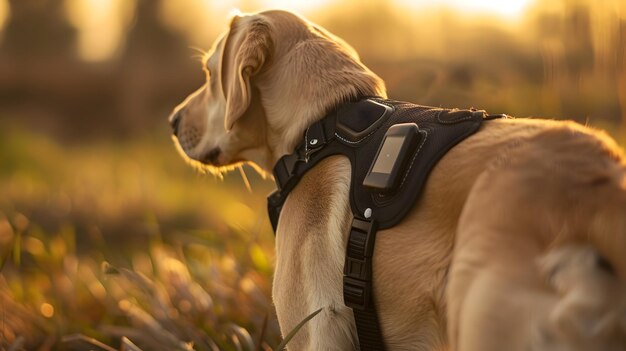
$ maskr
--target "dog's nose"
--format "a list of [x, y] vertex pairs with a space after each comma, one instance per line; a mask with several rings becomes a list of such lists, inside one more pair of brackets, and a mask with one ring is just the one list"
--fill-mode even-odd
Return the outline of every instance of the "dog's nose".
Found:
[[173, 135], [177, 135], [183, 109], [180, 109], [174, 113], [173, 114], [169, 119], [170, 124], [172, 128]]
[[209, 163], [210, 164], [216, 164], [220, 155], [221, 151], [222, 150], [218, 147], [217, 147], [213, 149], [205, 156], [205, 162]]

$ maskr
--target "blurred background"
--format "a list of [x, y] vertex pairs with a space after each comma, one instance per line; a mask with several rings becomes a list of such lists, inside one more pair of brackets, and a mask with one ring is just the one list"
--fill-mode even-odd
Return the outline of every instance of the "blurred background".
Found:
[[146, 350], [270, 350], [280, 339], [270, 296], [274, 240], [265, 211], [265, 196], [274, 186], [245, 166], [252, 188], [248, 191], [239, 171], [220, 179], [202, 174], [185, 165], [174, 149], [166, 119], [173, 107], [204, 82], [199, 57], [226, 28], [234, 8], [247, 12], [270, 8], [294, 10], [343, 38], [359, 52], [364, 63], [386, 81], [390, 98], [437, 106], [487, 109], [490, 113], [570, 119], [606, 130], [623, 145], [626, 141], [626, 3], [622, 0], [438, 0], [319, 0], [313, 1], [243, 0], [0, 0], [0, 350], [92, 349], [97, 350], [131, 349], [131, 342]]

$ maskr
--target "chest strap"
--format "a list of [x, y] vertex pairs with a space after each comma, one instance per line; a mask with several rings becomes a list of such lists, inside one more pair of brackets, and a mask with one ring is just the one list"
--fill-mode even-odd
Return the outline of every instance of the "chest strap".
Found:
[[381, 350], [385, 349], [378, 318], [374, 305], [373, 295], [372, 262], [377, 229], [376, 222], [354, 217], [352, 222], [348, 238], [344, 268], [343, 286], [344, 304], [348, 307], [352, 308], [355, 319], [360, 347], [360, 351]]

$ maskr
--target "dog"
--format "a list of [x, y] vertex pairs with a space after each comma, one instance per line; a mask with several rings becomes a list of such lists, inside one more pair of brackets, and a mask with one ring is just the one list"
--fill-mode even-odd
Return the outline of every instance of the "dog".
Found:
[[[400, 224], [377, 234], [373, 264], [375, 304], [388, 350], [626, 350], [626, 161], [622, 150], [606, 134], [573, 123], [534, 119], [503, 119], [484, 122], [481, 130], [454, 147], [436, 164], [416, 205]], [[233, 17], [227, 32], [218, 39], [204, 61], [206, 83], [175, 109], [169, 119], [179, 151], [191, 164], [219, 174], [245, 162], [268, 175], [279, 158], [294, 151], [306, 128], [339, 104], [359, 96], [387, 97], [383, 80], [362, 64], [356, 51], [334, 34], [292, 13], [275, 10]], [[290, 350], [354, 350], [359, 348], [352, 310], [343, 305], [342, 280], [347, 236], [352, 214], [348, 198], [352, 165], [344, 156], [330, 156], [306, 173], [284, 203], [276, 234], [276, 263], [272, 295], [282, 333], [286, 334], [311, 313], [322, 307], [322, 312], [307, 323], [289, 343]]]

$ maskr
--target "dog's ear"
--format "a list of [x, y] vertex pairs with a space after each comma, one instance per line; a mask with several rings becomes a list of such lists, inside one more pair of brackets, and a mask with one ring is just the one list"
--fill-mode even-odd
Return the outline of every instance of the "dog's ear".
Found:
[[259, 15], [242, 17], [236, 16], [232, 19], [229, 32], [227, 36], [222, 55], [221, 78], [222, 89], [226, 99], [225, 120], [225, 130], [230, 130], [234, 124], [247, 110], [251, 101], [251, 79], [262, 69], [270, 54], [272, 45], [269, 23]]

